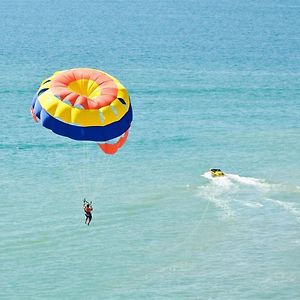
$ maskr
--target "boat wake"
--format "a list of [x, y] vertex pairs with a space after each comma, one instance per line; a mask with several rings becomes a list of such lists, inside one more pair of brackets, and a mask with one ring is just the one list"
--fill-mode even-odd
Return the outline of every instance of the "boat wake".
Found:
[[225, 176], [217, 177], [213, 177], [209, 171], [201, 175], [203, 177], [209, 180], [209, 184], [198, 186], [198, 196], [206, 199], [212, 203], [220, 210], [222, 217], [231, 217], [235, 215], [236, 211], [234, 208], [237, 204], [251, 208], [259, 208], [264, 206], [262, 199], [258, 194], [265, 194], [273, 188], [273, 185], [268, 183], [264, 180], [251, 177], [245, 177], [234, 174], [225, 173]]
[[283, 201], [275, 199], [269, 198], [265, 198], [265, 201], [269, 202], [281, 208], [286, 211], [286, 212], [291, 214], [295, 216], [299, 221], [300, 219], [300, 208], [298, 204], [293, 202]]
[[300, 205], [298, 202], [288, 201], [281, 200], [283, 199], [293, 199], [295, 194], [299, 191], [298, 187], [292, 189], [280, 184], [273, 184], [269, 183], [265, 180], [251, 177], [245, 177], [234, 174], [225, 173], [225, 176], [217, 177], [213, 177], [210, 172], [206, 172], [200, 176], [202, 176], [210, 181], [203, 185], [198, 186], [197, 192], [198, 196], [212, 203], [218, 210], [222, 217], [233, 217], [238, 211], [242, 212], [241, 207], [246, 207], [252, 209], [259, 209], [270, 206], [279, 208], [284, 213], [288, 213], [300, 220]]
[[272, 188], [272, 185], [265, 182], [265, 180], [249, 177], [243, 177], [236, 174], [232, 174], [226, 173], [225, 176], [219, 177], [213, 177], [210, 172], [205, 172], [205, 173], [201, 175], [201, 176], [206, 178], [212, 181], [214, 185], [221, 186], [231, 186], [235, 184], [238, 184], [248, 186], [252, 186], [263, 189], [268, 189]]

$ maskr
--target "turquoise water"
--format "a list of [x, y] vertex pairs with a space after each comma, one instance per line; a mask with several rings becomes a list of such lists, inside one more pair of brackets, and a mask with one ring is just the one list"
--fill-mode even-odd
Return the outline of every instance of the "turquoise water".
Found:
[[[0, 299], [7, 299], [277, 299], [300, 299], [300, 158], [300, 71], [299, 34], [300, 6], [298, 1], [233, 1], [87, 1], [4, 1], [0, 3], [0, 45], [1, 141], [0, 152], [1, 162], [0, 281]], [[32, 98], [40, 82], [55, 71], [82, 66], [101, 69], [119, 78], [130, 92], [134, 111], [134, 120], [128, 141], [116, 156], [105, 156], [94, 143], [81, 143], [57, 136], [32, 121], [29, 110]], [[94, 217], [90, 227], [85, 226], [81, 207], [83, 196], [94, 203]], [[220, 167], [228, 174], [226, 178], [212, 179], [206, 171], [212, 167]]]

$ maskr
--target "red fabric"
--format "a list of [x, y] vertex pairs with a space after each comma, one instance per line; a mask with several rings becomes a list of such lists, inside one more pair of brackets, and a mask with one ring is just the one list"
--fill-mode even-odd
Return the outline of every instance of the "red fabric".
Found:
[[[50, 88], [54, 95], [58, 96], [62, 101], [66, 100], [70, 101], [71, 105], [81, 104], [84, 109], [98, 109], [105, 106], [110, 105], [117, 97], [118, 89], [113, 79], [104, 73], [93, 69], [72, 69], [58, 74], [51, 82], [51, 88]], [[91, 80], [95, 81], [99, 86], [101, 90], [101, 95], [92, 99], [79, 95], [73, 91], [69, 90], [68, 85], [72, 82], [80, 79], [84, 79]]]
[[33, 108], [30, 109], [32, 116], [33, 120], [37, 123], [38, 123], [38, 119], [34, 112]]
[[104, 143], [106, 144], [98, 144], [98, 145], [104, 153], [109, 154], [114, 154], [123, 146], [126, 141], [128, 137], [129, 132], [129, 128], [122, 137], [114, 144]]

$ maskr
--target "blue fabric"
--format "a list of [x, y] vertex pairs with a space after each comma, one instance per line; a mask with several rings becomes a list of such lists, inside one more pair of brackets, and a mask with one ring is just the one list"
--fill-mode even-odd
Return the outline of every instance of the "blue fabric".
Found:
[[38, 93], [36, 93], [32, 101], [32, 105], [31, 105], [33, 109], [34, 107], [36, 102], [37, 96], [38, 98], [37, 94]]
[[39, 100], [38, 102], [38, 96], [36, 95], [33, 100], [34, 104], [33, 107], [35, 115], [39, 118], [40, 118], [40, 114], [42, 109], [42, 105], [41, 107]]
[[121, 120], [105, 126], [91, 126], [85, 127], [67, 124], [53, 117], [44, 110], [41, 106], [37, 98], [35, 96], [34, 112], [39, 119], [40, 119], [43, 126], [51, 130], [55, 133], [59, 135], [65, 136], [75, 140], [86, 140], [98, 142], [102, 142], [110, 140], [120, 136], [128, 130], [131, 124], [133, 117], [131, 105], [128, 111]]

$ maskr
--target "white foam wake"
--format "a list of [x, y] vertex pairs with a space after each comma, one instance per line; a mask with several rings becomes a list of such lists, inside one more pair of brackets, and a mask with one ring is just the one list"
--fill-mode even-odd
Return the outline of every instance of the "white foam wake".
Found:
[[202, 176], [210, 180], [210, 184], [201, 186], [198, 187], [198, 195], [206, 199], [212, 203], [218, 208], [222, 211], [222, 217], [226, 217], [225, 218], [234, 216], [234, 212], [231, 206], [231, 199], [228, 195], [233, 193], [235, 189], [234, 185], [229, 178], [225, 176], [223, 177], [212, 177], [211, 172], [205, 172]]
[[300, 203], [296, 202], [279, 200], [270, 198], [273, 194], [284, 195], [287, 193], [300, 193], [300, 186], [297, 186], [292, 189], [287, 189], [287, 187], [281, 184], [271, 184], [262, 179], [240, 176], [236, 174], [225, 173], [225, 176], [219, 177], [212, 177], [210, 170], [201, 175], [203, 177], [209, 180], [208, 184], [205, 184], [198, 187], [198, 195], [214, 204], [214, 206], [221, 210], [222, 216], [229, 217], [234, 216], [239, 211], [241, 206], [245, 206], [254, 209], [259, 209], [268, 206], [268, 203], [279, 208], [283, 211], [292, 215], [300, 221]]
[[291, 202], [287, 202], [274, 199], [270, 198], [265, 198], [265, 200], [274, 204], [280, 207], [281, 207], [286, 211], [292, 214], [298, 218], [299, 220], [300, 216], [300, 209], [298, 204]]
[[212, 181], [213, 184], [222, 187], [226, 187], [224, 188], [231, 186], [232, 184], [232, 183], [228, 176], [214, 177], [210, 174], [212, 173], [208, 171], [201, 175], [201, 176], [206, 178]]
[[225, 176], [219, 177], [213, 177], [209, 171], [201, 175], [201, 176], [206, 178], [210, 180], [212, 180], [213, 184], [221, 186], [231, 186], [235, 184], [251, 186], [258, 188], [265, 189], [270, 189], [271, 185], [265, 182], [265, 180], [255, 178], [251, 177], [246, 177], [240, 176], [236, 174], [225, 173]]
[[267, 192], [271, 189], [272, 185], [268, 183], [264, 180], [251, 177], [246, 177], [240, 176], [236, 174], [225, 173], [225, 176], [217, 177], [213, 177], [210, 171], [200, 175], [210, 181], [208, 185], [203, 185], [198, 187], [198, 191], [199, 196], [203, 197], [213, 203], [216, 207], [220, 208], [223, 212], [223, 217], [234, 216], [236, 212], [234, 208], [237, 205], [241, 205], [256, 209], [260, 208], [264, 206], [263, 204], [257, 201], [253, 201], [253, 193], [261, 193], [265, 194]]
[[228, 178], [229, 178], [234, 181], [240, 184], [253, 186], [261, 188], [269, 188], [270, 186], [270, 184], [266, 183], [265, 180], [249, 177], [244, 177], [234, 174], [226, 174]]

